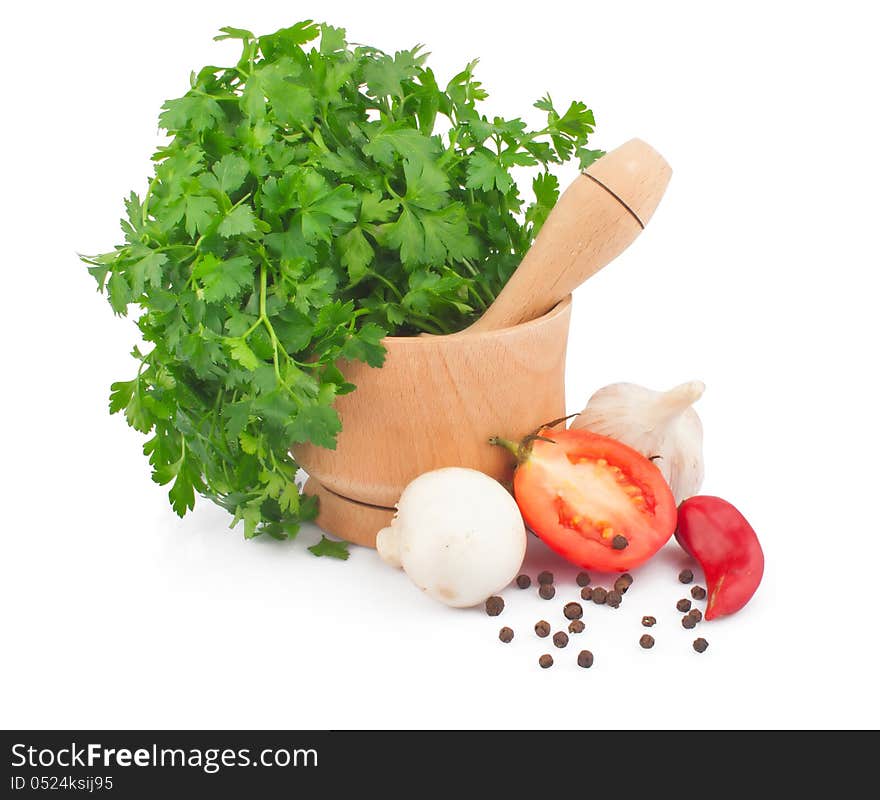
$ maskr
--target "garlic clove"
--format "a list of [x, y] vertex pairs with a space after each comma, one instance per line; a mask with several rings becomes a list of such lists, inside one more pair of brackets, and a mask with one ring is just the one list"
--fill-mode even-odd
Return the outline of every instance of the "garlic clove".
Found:
[[692, 405], [705, 392], [705, 384], [700, 381], [690, 381], [665, 392], [658, 392], [636, 384], [620, 383], [607, 386], [594, 393], [583, 412], [573, 422], [571, 428], [581, 428], [614, 438], [632, 447], [653, 461], [668, 482], [678, 503], [698, 492], [703, 481], [702, 424]]

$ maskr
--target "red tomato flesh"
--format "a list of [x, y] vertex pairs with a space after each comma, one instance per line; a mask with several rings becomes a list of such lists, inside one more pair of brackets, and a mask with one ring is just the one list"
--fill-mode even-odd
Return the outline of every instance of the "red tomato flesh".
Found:
[[652, 462], [633, 449], [613, 439], [584, 430], [556, 431], [544, 428], [539, 434], [554, 441], [535, 440], [529, 454], [516, 470], [514, 481], [515, 497], [527, 524], [549, 546], [573, 564], [601, 571], [622, 572], [644, 563], [669, 540], [676, 528], [676, 504], [665, 479]]

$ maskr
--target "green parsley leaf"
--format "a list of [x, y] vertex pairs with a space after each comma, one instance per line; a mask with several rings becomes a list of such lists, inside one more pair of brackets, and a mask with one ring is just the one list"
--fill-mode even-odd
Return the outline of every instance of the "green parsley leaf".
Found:
[[232, 209], [223, 219], [218, 228], [218, 233], [222, 236], [227, 238], [231, 236], [253, 232], [256, 228], [256, 224], [253, 211], [251, 207], [244, 205]]
[[[138, 344], [133, 378], [112, 383], [108, 409], [148, 437], [143, 447], [154, 482], [166, 487], [173, 512], [184, 515], [200, 495], [225, 508], [247, 537], [295, 538], [301, 522], [316, 518], [317, 499], [300, 495], [291, 444], [305, 442], [334, 449], [341, 425], [334, 398], [357, 389], [345, 375], [348, 361], [382, 368], [386, 335], [444, 334], [463, 329], [497, 296], [527, 250], [560, 194], [554, 167], [573, 158], [584, 168], [603, 153], [588, 148], [595, 118], [585, 104], [575, 99], [560, 114], [548, 95], [535, 103], [546, 115], [546, 125], [532, 131], [520, 116], [507, 119], [482, 111], [487, 92], [475, 75], [475, 60], [445, 83], [438, 81], [421, 45], [389, 55], [369, 46], [348, 44], [344, 29], [305, 20], [262, 37], [242, 28], [224, 27], [216, 38], [241, 47], [234, 64], [206, 66], [192, 73], [188, 92], [163, 104], [158, 123], [169, 135], [153, 156], [154, 171], [144, 191], [126, 197], [119, 244], [104, 255], [81, 258], [118, 316], [135, 304]], [[324, 537], [312, 553], [346, 558], [346, 546]], [[533, 180], [526, 198], [513, 175], [520, 171]]]
[[306, 548], [316, 556], [326, 556], [342, 560], [347, 560], [350, 555], [347, 544], [343, 542], [332, 540], [323, 535], [319, 543]]

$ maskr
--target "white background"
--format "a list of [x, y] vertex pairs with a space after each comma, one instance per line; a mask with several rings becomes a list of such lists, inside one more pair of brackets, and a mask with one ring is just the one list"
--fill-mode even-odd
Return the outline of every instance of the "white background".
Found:
[[[0, 723], [3, 727], [703, 727], [876, 727], [878, 723], [878, 465], [878, 130], [876, 21], [868, 3], [658, 2], [494, 3], [213, 2], [31, 3], [4, 6], [2, 151], [3, 291], [2, 335], [3, 489]], [[106, 411], [108, 384], [132, 375], [133, 324], [114, 317], [74, 253], [104, 251], [117, 242], [123, 195], [146, 188], [160, 103], [185, 92], [190, 69], [235, 58], [235, 45], [210, 41], [222, 24], [269, 32], [309, 16], [348, 28], [351, 39], [392, 50], [427, 42], [436, 72], [447, 77], [476, 55], [490, 96], [485, 111], [540, 120], [530, 104], [548, 89], [561, 104], [583, 97], [597, 114], [595, 146], [609, 149], [636, 134], [657, 146], [676, 170], [666, 197], [640, 241], [577, 292], [568, 363], [568, 410], [578, 411], [595, 388], [623, 379], [662, 389], [698, 377], [709, 387], [698, 407], [706, 428], [706, 490], [739, 505], [762, 537], [767, 564], [764, 582], [750, 606], [733, 617], [683, 631], [673, 604], [685, 593], [674, 578], [683, 558], [674, 542], [640, 572], [621, 609], [587, 608], [587, 632], [558, 653], [529, 632], [541, 616], [560, 627], [562, 602], [575, 596], [573, 570], [532, 542], [526, 568], [553, 568], [561, 588], [556, 602], [508, 588], [503, 617], [447, 609], [426, 598], [369, 550], [355, 548], [348, 563], [314, 558], [305, 549], [319, 534], [305, 529], [296, 544], [245, 540], [205, 501], [182, 522], [174, 516], [140, 452], [142, 437]], [[659, 617], [653, 651], [638, 648], [643, 613]], [[596, 653], [591, 671], [573, 665], [581, 646]], [[538, 670], [535, 659], [549, 648], [558, 659], [553, 670]], [[501, 624], [514, 626], [517, 638], [507, 647], [495, 638]], [[689, 645], [697, 632], [711, 643], [701, 657]]]

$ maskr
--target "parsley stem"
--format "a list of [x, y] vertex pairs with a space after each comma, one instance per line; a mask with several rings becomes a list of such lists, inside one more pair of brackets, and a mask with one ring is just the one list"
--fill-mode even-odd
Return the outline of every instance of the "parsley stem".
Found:
[[373, 270], [368, 270], [366, 274], [378, 280], [390, 289], [396, 296], [398, 300], [402, 301], [403, 297], [402, 293], [398, 289], [395, 284], [379, 273]]
[[148, 220], [148, 208], [151, 195], [155, 186], [159, 180], [159, 175], [157, 174], [151, 180], [145, 195], [144, 201], [142, 205], [142, 225], [145, 226]]

